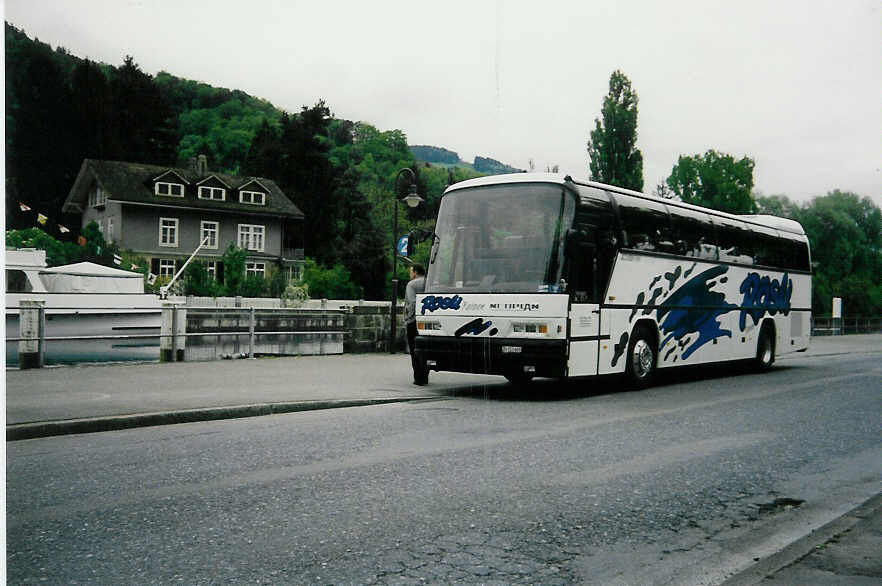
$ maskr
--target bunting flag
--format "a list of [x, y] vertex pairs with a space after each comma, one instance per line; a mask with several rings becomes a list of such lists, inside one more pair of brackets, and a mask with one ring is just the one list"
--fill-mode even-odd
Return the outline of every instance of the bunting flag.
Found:
[[20, 208], [22, 212], [32, 211], [31, 210], [31, 208], [25, 204], [20, 202]]
[[66, 227], [60, 224], [58, 224], [58, 227], [61, 233], [67, 233], [71, 231]]
[[86, 238], [83, 236], [78, 236], [77, 241], [78, 245], [83, 246], [85, 246], [87, 243]]
[[157, 277], [157, 275], [156, 275], [151, 272], [150, 272], [147, 279], [148, 284], [152, 285], [155, 284]]
[[45, 225], [48, 219], [49, 218], [41, 213], [38, 213], [38, 217], [37, 220], [40, 224]]
[[121, 257], [118, 255], [114, 254], [113, 256], [114, 262], [116, 265], [121, 265], [122, 261], [122, 257]]

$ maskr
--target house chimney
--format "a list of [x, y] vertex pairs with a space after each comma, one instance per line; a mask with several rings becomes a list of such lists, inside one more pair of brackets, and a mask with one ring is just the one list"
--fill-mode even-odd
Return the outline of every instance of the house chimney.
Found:
[[197, 161], [197, 174], [201, 176], [208, 174], [208, 169], [207, 156], [203, 154], [199, 154]]
[[196, 157], [189, 157], [188, 159], [187, 170], [195, 175], [196, 173], [197, 175], [197, 161]]

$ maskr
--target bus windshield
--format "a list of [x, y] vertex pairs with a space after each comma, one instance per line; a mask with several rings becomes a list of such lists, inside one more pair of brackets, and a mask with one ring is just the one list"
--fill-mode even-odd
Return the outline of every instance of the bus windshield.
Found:
[[561, 292], [559, 281], [563, 258], [562, 239], [572, 222], [575, 211], [575, 199], [559, 185], [540, 183], [525, 183], [469, 188], [445, 194], [440, 208], [435, 232], [437, 236], [429, 263], [426, 288], [427, 293], [461, 292], [498, 293]]

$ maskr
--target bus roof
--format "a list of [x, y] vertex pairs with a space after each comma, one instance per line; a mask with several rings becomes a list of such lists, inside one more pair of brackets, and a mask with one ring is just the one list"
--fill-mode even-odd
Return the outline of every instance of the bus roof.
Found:
[[803, 227], [795, 220], [769, 215], [740, 215], [723, 212], [679, 201], [661, 198], [636, 191], [592, 181], [580, 180], [573, 179], [570, 175], [559, 173], [515, 173], [513, 174], [491, 175], [467, 180], [451, 185], [445, 190], [445, 194], [462, 189], [487, 186], [518, 183], [547, 183], [563, 185], [577, 185], [597, 188], [614, 193], [622, 194], [662, 203], [669, 206], [683, 208], [760, 225], [779, 230], [800, 235], [805, 235]]

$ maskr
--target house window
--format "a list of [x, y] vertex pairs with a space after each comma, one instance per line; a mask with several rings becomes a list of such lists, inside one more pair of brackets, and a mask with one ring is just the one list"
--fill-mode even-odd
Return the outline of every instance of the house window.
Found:
[[160, 218], [160, 228], [159, 245], [165, 247], [178, 247], [178, 232], [179, 220], [176, 218]]
[[206, 261], [205, 263], [206, 271], [212, 280], [217, 281], [217, 276], [218, 272], [217, 269], [218, 261]]
[[246, 262], [246, 276], [254, 275], [259, 277], [265, 278], [265, 273], [266, 267], [264, 262]]
[[114, 218], [107, 218], [107, 230], [105, 240], [109, 243], [113, 243], [115, 240], [115, 229]]
[[184, 186], [178, 183], [160, 182], [156, 182], [155, 187], [155, 194], [157, 195], [177, 197], [184, 197]]
[[256, 191], [240, 191], [240, 203], [252, 204], [257, 205], [265, 205], [265, 193]]
[[238, 224], [238, 245], [240, 248], [262, 252], [264, 251], [264, 239], [265, 227], [261, 225]]
[[218, 237], [219, 223], [212, 221], [202, 221], [201, 224], [200, 239], [200, 243], [208, 239], [204, 246], [205, 248], [216, 249], [218, 248]]
[[175, 261], [170, 259], [159, 259], [159, 277], [166, 277], [170, 278], [174, 276], [175, 270]]
[[89, 207], [100, 207], [105, 205], [107, 197], [107, 192], [100, 187], [96, 185], [92, 189], [89, 194]]
[[198, 199], [206, 199], [220, 201], [225, 201], [225, 194], [226, 190], [218, 187], [200, 186], [198, 190]]

